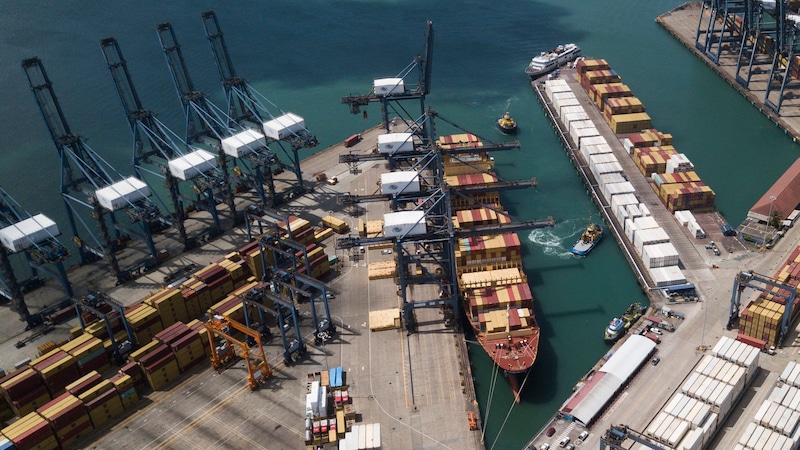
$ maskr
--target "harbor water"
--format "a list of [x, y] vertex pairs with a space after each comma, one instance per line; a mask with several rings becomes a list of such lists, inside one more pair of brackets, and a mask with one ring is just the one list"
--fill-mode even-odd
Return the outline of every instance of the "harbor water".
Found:
[[[604, 58], [646, 107], [655, 128], [673, 135], [675, 148], [689, 157], [703, 181], [715, 190], [717, 207], [734, 228], [745, 216], [749, 208], [799, 155], [799, 147], [655, 22], [654, 18], [681, 3], [673, 0], [601, 2], [541, 0], [497, 3], [469, 0], [443, 2], [378, 0], [281, 2], [248, 0], [237, 2], [190, 1], [86, 2], [70, 0], [58, 2], [3, 1], [0, 11], [0, 184], [32, 213], [42, 212], [57, 221], [69, 242], [68, 222], [59, 192], [59, 161], [20, 64], [25, 57], [41, 57], [71, 129], [125, 176], [131, 175], [132, 137], [98, 43], [111, 35], [118, 40], [143, 104], [176, 132], [184, 133], [183, 114], [156, 34], [156, 24], [171, 21], [194, 85], [220, 105], [223, 97], [212, 55], [203, 30], [201, 12], [215, 9], [237, 72], [275, 105], [275, 112], [291, 111], [302, 116], [325, 148], [380, 121], [379, 107], [369, 105], [366, 116], [350, 114], [339, 97], [370, 92], [372, 79], [396, 76], [424, 50], [425, 20], [433, 20], [435, 32], [431, 94], [425, 102], [443, 117], [465, 129], [495, 142], [506, 139], [495, 127], [495, 118], [508, 110], [519, 124], [520, 149], [495, 154], [497, 173], [505, 180], [537, 178], [538, 188], [504, 193], [503, 204], [519, 220], [555, 218], [556, 227], [519, 234], [525, 244], [525, 265], [536, 300], [536, 316], [542, 331], [538, 359], [524, 386], [521, 404], [515, 405], [506, 382], [477, 345], [472, 348], [473, 368], [484, 423], [486, 448], [520, 448], [542, 427], [571, 392], [573, 386], [608, 350], [601, 336], [607, 322], [634, 301], [646, 299], [613, 239], [606, 239], [587, 258], [575, 258], [567, 251], [588, 223], [601, 219], [542, 111], [523, 71], [531, 57], [560, 43], [576, 42], [587, 56]], [[463, 132], [441, 122], [437, 134]]]

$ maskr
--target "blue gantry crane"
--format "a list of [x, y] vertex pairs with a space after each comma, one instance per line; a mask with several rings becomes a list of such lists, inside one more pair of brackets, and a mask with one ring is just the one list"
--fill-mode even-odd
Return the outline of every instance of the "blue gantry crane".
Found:
[[221, 144], [222, 139], [231, 135], [232, 131], [228, 126], [229, 121], [227, 114], [220, 110], [201, 92], [196, 90], [185, 65], [181, 49], [170, 22], [163, 22], [157, 26], [158, 36], [178, 95], [184, 110], [186, 122], [186, 136], [185, 140], [186, 144], [206, 145], [216, 153], [222, 177], [222, 185], [226, 191], [225, 200], [234, 223], [239, 223], [240, 219], [237, 214], [235, 203], [235, 193], [231, 185], [230, 176], [227, 165], [228, 158]]
[[[72, 297], [73, 291], [62, 262], [69, 257], [69, 250], [56, 239], [60, 232], [55, 222], [42, 214], [31, 215], [6, 191], [0, 187], [0, 250], [0, 294], [12, 301], [15, 309], [21, 320], [32, 326], [41, 321], [41, 317], [30, 314], [24, 299], [24, 293], [40, 282], [39, 272], [45, 273], [60, 283], [64, 289], [67, 297]], [[21, 254], [31, 271], [30, 278], [20, 283], [15, 275], [9, 258], [10, 254]]]
[[[262, 175], [260, 170], [256, 170], [257, 182], [265, 181], [268, 185], [270, 202], [269, 206], [276, 206], [283, 202], [284, 198], [305, 193], [300, 165], [299, 149], [318, 146], [318, 140], [305, 126], [305, 121], [299, 115], [284, 112], [256, 90], [242, 77], [237, 74], [229, 54], [215, 11], [207, 11], [202, 14], [205, 31], [209, 42], [225, 93], [230, 126], [246, 124], [262, 133], [270, 146], [279, 148], [289, 163], [282, 162], [272, 150], [261, 152], [254, 152], [248, 155], [253, 169], [265, 169]], [[292, 172], [296, 180], [293, 185], [279, 193], [275, 192], [274, 180], [272, 176], [272, 167], [277, 171], [287, 169]]]
[[[746, 288], [754, 289], [765, 294], [769, 294], [784, 299], [785, 308], [776, 337], [774, 342], [768, 342], [767, 345], [774, 346], [780, 346], [788, 331], [791, 324], [794, 302], [796, 295], [796, 289], [792, 286], [781, 283], [767, 276], [755, 273], [751, 270], [738, 273], [735, 278], [732, 293], [729, 316], [727, 327], [729, 329], [733, 328], [738, 320], [741, 306], [741, 296]], [[770, 289], [769, 287], [777, 288], [777, 290]]]
[[[144, 108], [134, 85], [118, 42], [114, 37], [102, 39], [100, 44], [119, 95], [134, 138], [133, 161], [134, 170], [139, 177], [146, 182], [153, 178], [163, 180], [171, 200], [172, 219], [179, 232], [181, 241], [187, 249], [196, 246], [198, 237], [205, 235], [213, 236], [222, 231], [217, 207], [218, 199], [226, 199], [230, 193], [223, 173], [217, 169], [214, 157], [209, 159], [206, 151], [188, 145], [170, 129], [158, 119], [155, 113]], [[186, 212], [183, 204], [188, 204], [199, 210], [207, 211], [211, 215], [213, 224], [198, 235], [189, 237], [185, 228]], [[182, 193], [180, 187], [184, 184], [188, 184], [195, 195], [191, 198]]]
[[[417, 56], [396, 76], [387, 78], [375, 79], [370, 94], [352, 94], [341, 98], [341, 103], [349, 105], [351, 113], [356, 114], [361, 112], [361, 107], [366, 106], [370, 103], [377, 102], [381, 104], [382, 124], [386, 132], [390, 132], [390, 114], [396, 114], [402, 118], [408, 118], [408, 113], [400, 102], [412, 100], [419, 101], [420, 105], [420, 115], [424, 115], [426, 109], [425, 98], [430, 92], [431, 75], [433, 52], [434, 31], [432, 21], [427, 21], [426, 26], [425, 51], [423, 56]], [[414, 72], [417, 74], [417, 80], [412, 80]], [[367, 118], [366, 109], [362, 115]]]
[[600, 450], [604, 450], [607, 448], [614, 450], [621, 450], [629, 448], [631, 444], [623, 445], [628, 438], [641, 445], [654, 450], [665, 450], [663, 447], [651, 441], [641, 433], [634, 430], [623, 424], [621, 425], [612, 425], [600, 439]]
[[800, 23], [800, 15], [792, 11], [788, 0], [780, 0], [769, 2], [758, 0], [705, 0], [702, 5], [695, 41], [696, 48], [716, 64], [720, 64], [720, 59], [725, 52], [736, 57], [736, 80], [745, 87], [749, 88], [751, 81], [766, 82], [764, 97], [765, 106], [778, 115], [784, 99], [793, 97], [795, 94], [786, 91], [790, 78], [800, 79], [800, 38], [798, 27]]
[[[145, 183], [134, 177], [125, 178], [97, 153], [89, 147], [83, 139], [71, 131], [56, 96], [51, 82], [39, 57], [24, 59], [22, 65], [37, 103], [57, 151], [61, 168], [61, 194], [66, 207], [75, 243], [78, 248], [82, 264], [104, 257], [109, 263], [113, 274], [119, 283], [126, 281], [143, 269], [149, 268], [157, 264], [158, 258], [152, 235], [154, 228], [158, 231], [165, 226], [159, 210], [149, 199], [150, 193]], [[146, 244], [150, 257], [143, 262], [138, 261], [125, 271], [121, 269], [115, 252], [125, 247], [128, 236], [134, 236]], [[138, 224], [141, 230], [134, 230], [122, 224], [114, 214], [119, 211], [124, 211], [132, 224]], [[88, 210], [90, 216], [96, 220], [99, 230], [99, 236], [92, 229], [79, 210]], [[79, 221], [88, 237], [84, 239], [79, 231]], [[113, 227], [115, 239], [109, 231], [109, 221]]]

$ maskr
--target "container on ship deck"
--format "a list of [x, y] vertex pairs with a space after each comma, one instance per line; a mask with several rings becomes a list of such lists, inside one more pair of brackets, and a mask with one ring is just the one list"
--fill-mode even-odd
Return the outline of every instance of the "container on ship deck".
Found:
[[630, 97], [633, 95], [629, 87], [621, 83], [609, 83], [605, 84], [596, 84], [592, 85], [588, 93], [589, 93], [590, 98], [601, 113], [607, 99], [611, 98]]
[[614, 97], [606, 98], [603, 105], [602, 110], [607, 123], [610, 122], [612, 115], [621, 114], [645, 112], [645, 108], [641, 101], [636, 97], [628, 96], [626, 97]]
[[634, 148], [645, 147], [672, 145], [672, 135], [663, 133], [656, 129], [648, 129], [637, 133], [633, 133], [627, 136], [628, 139]]

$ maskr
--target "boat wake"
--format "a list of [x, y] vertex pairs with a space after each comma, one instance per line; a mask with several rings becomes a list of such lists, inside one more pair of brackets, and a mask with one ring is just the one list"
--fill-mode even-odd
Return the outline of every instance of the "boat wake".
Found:
[[532, 230], [528, 236], [528, 240], [540, 247], [545, 255], [565, 259], [573, 258], [574, 256], [569, 250], [575, 239], [585, 230], [586, 224], [586, 219], [569, 219], [563, 222], [559, 222], [553, 227], [541, 228]]

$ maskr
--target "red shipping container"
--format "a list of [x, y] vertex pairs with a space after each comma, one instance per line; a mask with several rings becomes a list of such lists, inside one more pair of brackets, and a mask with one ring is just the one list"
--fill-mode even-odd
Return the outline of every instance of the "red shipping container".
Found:
[[171, 343], [170, 342], [170, 347], [173, 352], [177, 352], [186, 347], [190, 345], [194, 342], [200, 340], [200, 336], [196, 332], [192, 330], [187, 327], [188, 333], [177, 340]]
[[157, 371], [165, 366], [170, 363], [176, 361], [174, 355], [170, 352], [169, 354], [160, 359], [156, 361], [152, 362], [152, 364], [148, 366], [143, 366], [144, 371], [149, 374], [151, 374]]
[[[58, 430], [73, 423], [85, 415], [88, 420], [88, 412], [84, 404], [75, 396], [69, 393], [65, 393], [54, 399], [36, 410], [41, 415], [52, 424], [54, 430]], [[52, 414], [47, 412], [46, 410], [71, 397], [71, 401], [68, 406], [63, 408]]]
[[100, 374], [95, 372], [95, 373], [85, 380], [76, 386], [69, 388], [68, 393], [77, 396], [85, 392], [98, 384], [103, 381], [104, 378]]
[[96, 397], [90, 401], [86, 403], [86, 407], [90, 412], [102, 406], [111, 399], [115, 397], [119, 397], [119, 394], [116, 389], [112, 388], [104, 392]]
[[161, 344], [149, 353], [141, 357], [139, 361], [140, 365], [145, 368], [150, 367], [154, 363], [164, 357], [172, 354], [168, 346]]
[[46, 440], [55, 436], [53, 431], [48, 422], [43, 419], [42, 420], [34, 423], [29, 428], [19, 435], [11, 439], [17, 449], [18, 450], [29, 450], [38, 449], [37, 447]]
[[88, 415], [86, 421], [80, 423], [76, 426], [70, 430], [62, 434], [59, 434], [59, 431], [56, 431], [56, 436], [59, 442], [62, 446], [66, 447], [72, 444], [72, 440], [85, 434], [87, 434], [93, 430], [93, 425], [89, 416]]
[[12, 372], [11, 377], [6, 381], [1, 384], [6, 384], [3, 388], [4, 393], [9, 401], [11, 401], [24, 395], [27, 393], [40, 387], [44, 387], [42, 378], [40, 376], [37, 372], [30, 368], [26, 368], [19, 371]]

